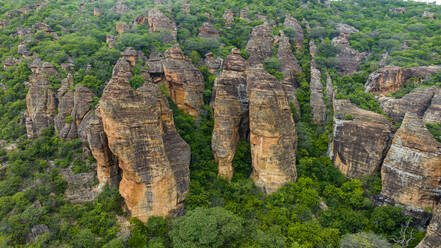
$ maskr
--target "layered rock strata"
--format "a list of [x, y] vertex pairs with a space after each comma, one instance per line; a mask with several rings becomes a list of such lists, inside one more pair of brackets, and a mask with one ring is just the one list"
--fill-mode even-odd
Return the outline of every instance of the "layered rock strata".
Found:
[[441, 66], [424, 66], [407, 68], [397, 67], [384, 67], [370, 74], [368, 79], [365, 85], [366, 91], [375, 94], [381, 94], [385, 95], [396, 91], [402, 87], [406, 82], [408, 80], [412, 79], [416, 79], [416, 83], [418, 83], [425, 79], [427, 79], [434, 74], [441, 70]]
[[361, 53], [354, 49], [350, 47], [349, 37], [351, 33], [358, 32], [358, 30], [346, 24], [340, 24], [336, 27], [340, 32], [339, 36], [332, 38], [332, 44], [338, 47], [339, 51], [336, 57], [337, 61], [336, 68], [340, 73], [341, 75], [345, 75], [352, 74], [358, 71], [358, 67], [362, 62], [367, 55], [366, 51]]
[[203, 104], [203, 93], [205, 85], [203, 77], [199, 70], [191, 63], [191, 60], [186, 57], [178, 45], [175, 45], [165, 52], [165, 58], [163, 62], [163, 68], [165, 77], [168, 83], [168, 87], [170, 92], [170, 97], [177, 106], [185, 112], [193, 116], [197, 116], [200, 108]]
[[323, 99], [323, 85], [321, 81], [321, 72], [316, 67], [314, 59], [311, 61], [310, 92], [310, 102], [312, 117], [312, 121], [318, 123], [323, 123], [326, 119], [326, 106]]
[[423, 120], [417, 115], [413, 113], [407, 113], [399, 129], [395, 135], [391, 146], [383, 163], [381, 171], [382, 183], [382, 195], [397, 202], [422, 211], [427, 207], [434, 208], [441, 188], [441, 143], [437, 142], [425, 126]]
[[366, 175], [371, 175], [380, 169], [383, 160], [389, 148], [392, 139], [393, 131], [392, 125], [386, 118], [379, 114], [369, 111], [361, 109], [352, 104], [349, 100], [340, 100], [334, 99], [334, 126], [333, 135], [329, 149], [329, 154], [334, 164], [342, 173], [348, 177], [355, 178]]
[[246, 75], [247, 63], [240, 55], [237, 49], [231, 54], [226, 57], [222, 73], [216, 78], [215, 87], [216, 96], [214, 102], [214, 126], [212, 140], [212, 148], [215, 160], [218, 164], [218, 175], [229, 180], [233, 177], [233, 169], [232, 162], [236, 151], [236, 147], [239, 140], [241, 123], [247, 123], [248, 115], [248, 95], [246, 89]]
[[266, 194], [270, 194], [274, 192], [285, 184], [296, 180], [297, 176], [295, 164], [296, 158], [297, 136], [296, 136], [294, 120], [290, 108], [287, 96], [282, 86], [277, 79], [265, 71], [262, 65], [257, 65], [250, 68], [247, 74], [247, 90], [249, 98], [250, 145], [251, 143], [252, 165], [253, 169], [251, 177], [259, 188], [260, 186]]
[[303, 47], [305, 36], [304, 38], [304, 33], [302, 27], [298, 21], [294, 18], [288, 15], [287, 15], [283, 24], [284, 28], [290, 29], [294, 31], [294, 35], [295, 45], [297, 49], [301, 49], [299, 48]]
[[425, 123], [436, 123], [441, 124], [441, 88], [437, 88], [431, 100], [431, 102], [429, 106], [426, 110], [424, 114], [423, 119]]
[[188, 191], [189, 177], [190, 147], [181, 138], [174, 127], [172, 112], [157, 86], [147, 83], [136, 90], [131, 89], [129, 81], [130, 76], [130, 64], [122, 57], [115, 67], [113, 76], [106, 87], [100, 101], [100, 109], [104, 130], [107, 136], [110, 149], [118, 158], [118, 163], [123, 173], [119, 188], [132, 217], [145, 221], [151, 216], [166, 216], [175, 214], [183, 209], [183, 203], [185, 195]]
[[400, 122], [403, 120], [405, 113], [414, 113], [422, 117], [426, 111], [431, 104], [432, 98], [435, 92], [435, 87], [430, 87], [428, 88], [418, 88], [413, 90], [401, 98], [397, 99], [390, 97], [379, 96], [379, 100], [381, 109], [395, 122]]
[[206, 22], [204, 22], [200, 28], [199, 31], [198, 38], [205, 39], [213, 39], [217, 40], [220, 38], [218, 30], [210, 23]]
[[438, 204], [433, 213], [433, 216], [431, 221], [427, 229], [426, 235], [424, 239], [420, 242], [416, 248], [438, 248], [441, 243], [441, 203], [438, 203]]

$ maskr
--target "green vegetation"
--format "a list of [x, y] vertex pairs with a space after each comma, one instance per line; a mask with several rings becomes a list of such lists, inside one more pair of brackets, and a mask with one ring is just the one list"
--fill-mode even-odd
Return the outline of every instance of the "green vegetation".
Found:
[[[370, 247], [390, 247], [409, 218], [397, 207], [375, 207], [371, 199], [381, 191], [380, 174], [358, 180], [345, 178], [326, 155], [332, 128], [332, 117], [320, 125], [311, 123], [310, 94], [309, 84], [310, 70], [309, 40], [313, 38], [319, 48], [316, 60], [321, 70], [328, 69], [333, 79], [337, 99], [347, 99], [361, 108], [381, 113], [380, 105], [373, 95], [365, 92], [364, 84], [370, 72], [376, 70], [383, 53], [389, 53], [387, 64], [407, 67], [421, 65], [441, 64], [441, 19], [421, 19], [422, 12], [427, 11], [440, 15], [441, 7], [395, 0], [358, 1], [354, 0], [332, 1], [331, 8], [313, 1], [285, 0], [248, 1], [192, 0], [190, 14], [182, 12], [180, 1], [173, 1], [170, 11], [164, 4], [155, 5], [177, 23], [177, 41], [185, 53], [200, 70], [205, 80], [203, 115], [199, 121], [185, 114], [170, 102], [178, 132], [192, 148], [190, 193], [186, 197], [186, 215], [175, 219], [152, 217], [145, 224], [132, 218], [129, 233], [120, 225], [119, 216], [127, 217], [117, 188], [107, 188], [93, 201], [80, 204], [72, 204], [64, 194], [69, 185], [62, 173], [70, 170], [76, 176], [94, 173], [93, 162], [83, 157], [81, 140], [61, 141], [54, 133], [53, 128], [46, 130], [42, 137], [32, 140], [26, 138], [24, 112], [26, 108], [26, 85], [31, 72], [26, 65], [32, 60], [24, 57], [20, 63], [0, 71], [0, 139], [17, 146], [15, 150], [0, 149], [0, 247], [138, 247], [142, 248], [191, 247], [271, 247], [291, 248]], [[292, 115], [301, 114], [296, 126], [298, 139], [297, 166], [298, 180], [285, 186], [270, 196], [265, 196], [249, 178], [251, 171], [251, 154], [249, 142], [240, 139], [233, 163], [235, 173], [231, 183], [217, 177], [217, 167], [211, 151], [211, 138], [213, 126], [213, 110], [209, 105], [215, 78], [202, 63], [206, 53], [211, 52], [217, 57], [225, 58], [234, 46], [240, 49], [242, 58], [248, 58], [249, 54], [245, 49], [252, 28], [265, 22], [258, 17], [263, 14], [270, 23], [275, 22], [274, 34], [281, 30], [294, 42], [294, 31], [281, 26], [287, 13], [301, 21], [304, 17], [311, 25], [311, 32], [306, 35], [303, 50], [292, 48], [304, 72], [297, 74], [299, 110], [290, 102]], [[163, 52], [171, 46], [167, 41], [169, 33], [149, 33], [147, 24], [134, 26], [121, 35], [117, 35], [115, 28], [117, 22], [131, 23], [137, 17], [155, 6], [151, 0], [127, 0], [123, 2], [131, 11], [120, 15], [111, 10], [116, 1], [50, 0], [43, 6], [21, 15], [13, 10], [36, 4], [36, 0], [0, 2], [0, 19], [9, 22], [0, 31], [0, 62], [10, 57], [21, 58], [17, 46], [23, 43], [34, 56], [51, 63], [58, 69], [59, 75], [51, 79], [54, 89], [59, 88], [61, 79], [67, 75], [61, 64], [73, 63], [72, 73], [76, 84], [83, 84], [100, 96], [117, 60], [124, 49], [131, 47], [148, 57], [154, 52]], [[358, 51], [370, 53], [359, 68], [361, 72], [350, 76], [339, 76], [335, 68], [336, 56], [340, 49], [332, 44], [332, 39], [338, 35], [336, 28], [337, 23], [347, 23], [361, 31], [350, 35], [350, 46]], [[440, 86], [441, 73], [431, 79], [418, 84], [412, 80], [391, 96], [400, 98], [416, 87]], [[211, 22], [220, 33], [220, 40], [198, 38], [199, 28], [203, 22]], [[284, 77], [279, 60], [275, 56], [264, 60], [264, 68], [279, 80]], [[138, 61], [129, 84], [135, 89], [143, 85], [143, 64]], [[30, 244], [26, 238], [36, 225], [46, 225], [49, 230]], [[228, 9], [234, 10], [236, 18], [228, 27], [221, 16]], [[441, 125], [427, 124], [428, 128], [437, 140], [441, 142]], [[414, 247], [425, 235], [411, 226], [407, 231], [416, 233], [409, 247]], [[49, 25], [53, 32], [37, 31], [33, 24], [41, 22]], [[239, 14], [247, 6], [249, 22], [238, 18]], [[406, 7], [405, 14], [390, 13], [389, 8]], [[17, 28], [31, 29], [32, 33], [24, 36], [17, 35]], [[111, 49], [106, 42], [107, 33], [116, 36]], [[325, 99], [328, 109], [328, 116], [333, 116], [329, 98]], [[170, 95], [168, 87], [161, 83], [161, 93]], [[102, 9], [102, 15], [93, 15], [94, 8]], [[73, 122], [72, 118], [66, 118], [67, 123]], [[349, 114], [345, 119], [354, 119]], [[97, 185], [95, 179], [90, 186]], [[99, 98], [91, 105], [96, 106]]]

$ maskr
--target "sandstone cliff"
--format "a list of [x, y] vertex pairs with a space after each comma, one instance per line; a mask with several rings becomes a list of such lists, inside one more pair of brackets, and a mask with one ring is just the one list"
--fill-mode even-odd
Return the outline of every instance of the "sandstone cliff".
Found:
[[253, 171], [251, 176], [257, 186], [261, 187], [265, 193], [270, 194], [274, 192], [288, 182], [296, 181], [297, 176], [295, 164], [296, 162], [296, 155], [297, 139], [294, 122], [286, 94], [281, 84], [273, 76], [266, 72], [261, 64], [250, 68], [247, 75], [247, 89], [249, 97], [250, 144], [251, 144], [252, 163]]
[[250, 37], [246, 46], [246, 50], [249, 52], [249, 56], [248, 61], [251, 65], [255, 65], [263, 62], [267, 58], [272, 56], [272, 47], [274, 39], [271, 33], [272, 31], [271, 27], [264, 25], [261, 25], [254, 27], [251, 33]]
[[326, 106], [323, 99], [323, 85], [321, 81], [321, 72], [316, 67], [314, 59], [313, 58], [311, 62], [310, 95], [310, 102], [312, 117], [312, 121], [318, 123], [323, 123], [326, 119]]
[[435, 190], [439, 189], [441, 180], [441, 143], [437, 142], [425, 126], [421, 118], [413, 113], [407, 113], [399, 129], [395, 135], [391, 146], [388, 152], [381, 169], [382, 185], [382, 195], [404, 205], [414, 208], [422, 210], [427, 207], [435, 208], [436, 196]]
[[416, 248], [438, 248], [441, 243], [441, 203], [438, 203], [438, 205], [434, 210], [432, 219], [428, 227], [427, 228], [427, 232], [425, 238], [420, 242]]
[[406, 113], [414, 113], [420, 116], [423, 116], [426, 110], [430, 106], [435, 90], [434, 86], [429, 88], [418, 88], [413, 90], [408, 94], [401, 98], [397, 99], [383, 96], [379, 97], [380, 106], [384, 113], [391, 117], [393, 121], [398, 122], [402, 121]]
[[56, 75], [56, 70], [50, 63], [43, 63], [40, 61], [35, 61], [29, 66], [33, 73], [30, 75], [29, 80], [30, 86], [26, 96], [26, 102], [27, 110], [25, 114], [26, 118], [26, 129], [28, 138], [34, 138], [40, 136], [43, 130], [50, 127], [53, 123], [57, 108], [56, 92], [51, 88], [51, 84], [46, 75]]
[[440, 124], [441, 122], [441, 88], [437, 88], [439, 89], [436, 89], [434, 94], [431, 100], [431, 102], [429, 106], [425, 112], [424, 115], [423, 119], [425, 123], [436, 123]]
[[203, 104], [203, 97], [202, 93], [204, 90], [205, 85], [203, 77], [199, 71], [184, 54], [178, 45], [175, 45], [165, 52], [165, 59], [163, 62], [163, 68], [166, 80], [167, 80], [171, 98], [176, 105], [185, 112], [193, 116], [197, 116], [200, 108]]
[[119, 188], [132, 217], [145, 221], [151, 216], [166, 216], [174, 214], [182, 210], [184, 197], [188, 190], [189, 176], [190, 148], [181, 138], [174, 127], [172, 113], [165, 98], [161, 95], [158, 87], [152, 84], [146, 83], [135, 91], [130, 86], [129, 80], [130, 72], [123, 69], [131, 67], [128, 62], [122, 57], [118, 62], [112, 78], [106, 87], [100, 101], [100, 109], [104, 130], [107, 136], [110, 149], [118, 158], [118, 163], [123, 173]]
[[340, 74], [345, 75], [352, 74], [358, 71], [357, 69], [359, 65], [361, 65], [363, 59], [368, 55], [365, 51], [361, 53], [354, 49], [350, 47], [350, 44], [348, 39], [351, 33], [359, 31], [354, 28], [345, 24], [340, 24], [338, 28], [340, 32], [339, 36], [332, 38], [332, 44], [338, 47], [339, 51], [336, 57], [337, 61], [336, 68], [340, 73]]
[[303, 30], [299, 22], [294, 18], [289, 15], [287, 15], [283, 24], [284, 28], [291, 29], [294, 31], [294, 35], [295, 43], [296, 48], [299, 49], [302, 47], [303, 47], [304, 39], [305, 39]]
[[370, 92], [376, 94], [381, 94], [385, 95], [393, 92], [399, 89], [404, 85], [406, 81], [412, 78], [415, 78], [417, 83], [423, 80], [428, 78], [441, 70], [441, 66], [422, 66], [418, 67], [405, 68], [399, 67], [384, 67], [370, 74], [368, 79], [365, 85], [366, 87], [366, 92]]
[[54, 122], [55, 131], [58, 132], [58, 136], [63, 139], [72, 139], [77, 136], [69, 136], [74, 134], [70, 132], [72, 124], [72, 120], [70, 119], [72, 111], [74, 104], [74, 82], [72, 74], [68, 74], [68, 77], [62, 81], [62, 85], [58, 90], [57, 96], [58, 100], [58, 113], [55, 117]]
[[159, 9], [155, 8], [148, 12], [148, 21], [150, 32], [159, 32], [163, 34], [165, 35], [163, 36], [169, 36], [165, 39], [170, 42], [172, 41], [176, 41], [177, 33], [177, 28], [175, 22], [171, 20], [166, 16], [159, 10]]
[[214, 126], [212, 138], [212, 148], [215, 160], [218, 164], [218, 170], [219, 176], [230, 180], [233, 176], [233, 171], [232, 162], [236, 151], [236, 147], [240, 137], [239, 130], [242, 123], [248, 124], [248, 95], [246, 89], [246, 73], [247, 63], [240, 55], [239, 49], [233, 49], [233, 53], [229, 55], [225, 58], [223, 71], [216, 79], [214, 89], [216, 93], [214, 104]]
[[204, 22], [200, 28], [199, 31], [198, 38], [205, 39], [216, 39], [216, 40], [220, 39], [218, 30], [210, 23], [206, 22]]
[[329, 154], [335, 166], [345, 175], [352, 178], [356, 178], [365, 175], [370, 175], [379, 170], [390, 144], [392, 137], [392, 124], [385, 118], [381, 115], [373, 112], [361, 109], [352, 104], [349, 100], [342, 100], [334, 99], [334, 128], [333, 135], [329, 149]]

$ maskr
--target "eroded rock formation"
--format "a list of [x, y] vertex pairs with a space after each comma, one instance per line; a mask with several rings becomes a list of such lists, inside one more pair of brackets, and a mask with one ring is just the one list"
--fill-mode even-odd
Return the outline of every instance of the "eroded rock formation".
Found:
[[184, 54], [178, 45], [175, 45], [165, 52], [165, 59], [163, 62], [163, 68], [166, 80], [167, 80], [171, 98], [176, 105], [185, 112], [193, 116], [197, 116], [200, 108], [203, 104], [203, 97], [202, 93], [205, 86], [203, 77], [199, 70], [198, 70]]
[[27, 110], [25, 114], [26, 118], [26, 129], [28, 138], [34, 138], [40, 136], [45, 128], [49, 128], [53, 123], [57, 108], [56, 92], [50, 87], [52, 86], [46, 74], [53, 75], [57, 74], [55, 69], [50, 63], [43, 63], [40, 61], [35, 61], [29, 66], [33, 73], [30, 75], [29, 80], [30, 86], [26, 96], [26, 100]]
[[248, 70], [247, 77], [247, 89], [249, 97], [249, 107], [250, 139], [253, 171], [251, 176], [257, 186], [262, 188], [266, 194], [270, 194], [274, 192], [285, 184], [296, 180], [297, 176], [295, 164], [296, 158], [297, 136], [296, 136], [294, 120], [289, 105], [287, 96], [282, 86], [277, 79], [265, 71], [261, 64], [252, 67]]
[[272, 56], [272, 47], [274, 39], [271, 33], [272, 31], [271, 27], [264, 25], [261, 25], [254, 27], [251, 33], [250, 37], [246, 46], [246, 50], [249, 52], [249, 56], [248, 61], [251, 65], [255, 65], [263, 62], [267, 58]]
[[68, 77], [62, 81], [62, 86], [58, 90], [57, 97], [59, 102], [58, 105], [58, 113], [55, 117], [54, 122], [55, 131], [58, 132], [59, 137], [63, 139], [68, 139], [66, 138], [72, 139], [76, 137], [76, 133], [71, 132], [72, 122], [71, 116], [72, 110], [74, 106], [74, 82], [72, 74], [68, 74]]
[[367, 92], [386, 95], [386, 94], [394, 92], [399, 89], [404, 85], [406, 81], [412, 78], [416, 78], [416, 83], [428, 78], [441, 70], [441, 66], [424, 66], [407, 68], [397, 67], [385, 67], [378, 70], [370, 74], [368, 79], [365, 85]]
[[232, 162], [236, 151], [236, 147], [239, 140], [241, 123], [248, 124], [248, 95], [246, 89], [246, 73], [247, 63], [240, 55], [238, 49], [233, 49], [233, 53], [225, 58], [224, 68], [221, 74], [216, 78], [215, 87], [216, 96], [214, 102], [214, 126], [212, 140], [212, 148], [215, 159], [218, 164], [218, 176], [231, 180], [233, 176], [233, 171]]
[[155, 8], [148, 12], [148, 21], [150, 32], [159, 32], [165, 35], [169, 35], [170, 36], [166, 39], [170, 42], [173, 41], [176, 41], [177, 33], [177, 28], [175, 22], [171, 20], [166, 16], [159, 10], [159, 9]]
[[432, 219], [428, 227], [427, 228], [427, 232], [425, 238], [420, 242], [416, 248], [434, 248], [438, 247], [441, 243], [441, 203], [438, 203], [438, 205], [434, 210]]
[[413, 90], [401, 98], [397, 99], [390, 97], [379, 96], [380, 106], [384, 113], [391, 117], [393, 121], [397, 122], [401, 122], [403, 119], [405, 114], [409, 112], [414, 113], [422, 117], [427, 109], [430, 105], [435, 92], [434, 86], [429, 88], [418, 88]]
[[311, 62], [311, 68], [310, 91], [310, 102], [312, 117], [312, 121], [316, 122], [317, 123], [321, 123], [325, 121], [326, 119], [326, 106], [323, 99], [323, 85], [321, 81], [321, 74], [320, 70], [317, 69], [316, 66], [314, 59]]
[[334, 99], [334, 130], [329, 150], [329, 154], [335, 166], [345, 175], [352, 178], [356, 178], [365, 175], [370, 175], [379, 170], [383, 160], [390, 145], [392, 138], [392, 124], [386, 118], [379, 114], [369, 111], [361, 109], [352, 104], [349, 100], [342, 100]]
[[218, 40], [220, 38], [218, 30], [210, 23], [206, 22], [204, 22], [200, 28], [199, 31], [198, 38], [205, 39], [214, 39]]
[[304, 33], [302, 27], [298, 21], [294, 18], [289, 15], [286, 16], [283, 26], [286, 28], [291, 29], [295, 32], [294, 33], [295, 45], [297, 49], [303, 47], [304, 39]]
[[336, 67], [340, 74], [345, 75], [352, 74], [358, 71], [357, 68], [361, 64], [363, 59], [368, 55], [365, 51], [361, 53], [350, 47], [349, 38], [350, 35], [355, 32], [359, 31], [355, 28], [346, 24], [338, 24], [336, 29], [340, 32], [339, 36], [332, 38], [332, 44], [338, 47], [339, 51], [336, 57], [337, 61]]
[[231, 10], [226, 10], [223, 15], [224, 16], [222, 16], [224, 20], [226, 25], [228, 26], [232, 24], [231, 23], [235, 22], [234, 21], [234, 12]]
[[423, 120], [417, 115], [413, 113], [407, 113], [399, 129], [395, 135], [391, 146], [388, 152], [381, 169], [382, 185], [382, 195], [399, 203], [421, 210], [427, 207], [434, 208], [436, 203], [436, 191], [440, 189], [441, 175], [441, 143], [437, 142], [425, 126]]
[[425, 112], [424, 115], [423, 119], [425, 123], [436, 123], [441, 124], [441, 89], [439, 88], [437, 89], [436, 89], [434, 94], [431, 100], [431, 102], [429, 106]]
[[174, 126], [172, 113], [165, 99], [156, 85], [146, 83], [136, 90], [132, 89], [129, 82], [130, 74], [130, 65], [124, 58], [120, 58], [116, 66], [112, 77], [105, 89], [100, 101], [100, 109], [104, 130], [107, 136], [110, 149], [118, 158], [118, 163], [123, 172], [123, 176], [119, 188], [132, 217], [145, 221], [151, 216], [166, 216], [174, 214], [182, 210], [184, 198], [188, 190], [189, 176], [190, 148], [178, 134]]
[[217, 74], [223, 63], [223, 59], [219, 57], [215, 58], [213, 54], [213, 53], [210, 52], [205, 55], [204, 63], [206, 67], [207, 66], [209, 72], [213, 74]]

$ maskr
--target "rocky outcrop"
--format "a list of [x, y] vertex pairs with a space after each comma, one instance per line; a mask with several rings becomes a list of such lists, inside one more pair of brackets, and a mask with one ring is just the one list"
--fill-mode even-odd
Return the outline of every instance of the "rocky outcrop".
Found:
[[130, 74], [130, 65], [124, 58], [120, 58], [116, 66], [112, 77], [105, 89], [100, 101], [100, 110], [105, 132], [107, 136], [110, 149], [118, 158], [118, 163], [123, 172], [119, 189], [132, 216], [145, 222], [151, 216], [168, 216], [182, 211], [185, 195], [188, 191], [189, 177], [190, 148], [178, 134], [174, 126], [172, 112], [157, 86], [150, 83], [146, 83], [136, 90], [132, 89], [129, 82]]
[[435, 90], [434, 86], [429, 88], [418, 88], [413, 90], [408, 94], [401, 98], [397, 99], [390, 97], [379, 96], [380, 106], [384, 113], [391, 117], [393, 121], [398, 122], [402, 121], [406, 113], [414, 113], [422, 117], [429, 106], [430, 106], [432, 98], [434, 95]]
[[289, 15], [287, 15], [283, 24], [284, 28], [291, 29], [294, 31], [294, 35], [295, 45], [297, 49], [301, 49], [299, 48], [303, 47], [305, 36], [304, 38], [304, 33], [302, 27], [298, 21], [294, 18]]
[[167, 80], [171, 98], [176, 105], [185, 112], [193, 116], [197, 116], [200, 108], [203, 104], [203, 97], [202, 93], [204, 90], [204, 80], [202, 75], [199, 71], [184, 54], [178, 45], [175, 45], [165, 52], [165, 59], [163, 62], [163, 68], [166, 80]]
[[220, 39], [218, 30], [210, 23], [206, 22], [204, 22], [200, 28], [199, 31], [198, 38], [203, 39], [216, 39], [216, 40]]
[[101, 15], [102, 15], [103, 11], [102, 13], [102, 10], [96, 7], [94, 7], [93, 11], [93, 15], [97, 17]]
[[164, 35], [165, 39], [170, 42], [172, 41], [176, 41], [177, 33], [177, 28], [175, 22], [171, 20], [158, 9], [154, 8], [148, 12], [148, 21], [150, 32], [158, 32]]
[[310, 90], [310, 102], [312, 117], [312, 121], [318, 123], [323, 123], [326, 119], [326, 106], [323, 99], [323, 85], [321, 81], [321, 72], [316, 67], [314, 59], [311, 62], [311, 67]]
[[430, 12], [424, 11], [422, 15], [422, 18], [428, 18], [432, 20], [436, 19], [435, 18], [435, 14], [434, 14]]
[[71, 116], [72, 110], [74, 106], [74, 80], [72, 75], [68, 73], [68, 77], [62, 81], [62, 86], [58, 90], [57, 96], [58, 100], [58, 113], [55, 117], [54, 122], [55, 131], [57, 132], [59, 137], [63, 139], [71, 139], [76, 138], [76, 133], [72, 132], [71, 131], [73, 125]]
[[406, 68], [398, 67], [392, 66], [394, 67], [385, 67], [378, 70], [370, 74], [368, 79], [365, 85], [366, 88], [366, 92], [377, 94], [381, 94], [385, 95], [396, 91], [402, 87], [406, 82], [408, 80], [412, 79], [416, 79], [416, 83], [418, 83], [425, 79], [427, 79], [441, 70], [441, 66], [425, 66]]
[[116, 1], [118, 2], [110, 9], [113, 11], [121, 15], [125, 14], [126, 13], [130, 12], [130, 8], [126, 5], [121, 2]]
[[116, 24], [116, 30], [120, 35], [124, 33], [130, 29], [129, 23], [128, 25], [126, 22], [119, 22], [117, 23]]
[[213, 53], [210, 52], [205, 55], [204, 64], [206, 66], [207, 66], [209, 72], [213, 74], [217, 74], [217, 73], [222, 66], [223, 62], [223, 59], [219, 57], [215, 58], [214, 57]]
[[295, 164], [296, 162], [296, 156], [297, 138], [295, 130], [295, 125], [286, 94], [282, 86], [277, 79], [265, 71], [262, 65], [256, 65], [249, 69], [247, 75], [247, 90], [249, 97], [249, 109], [250, 139], [253, 171], [251, 177], [257, 186], [262, 188], [265, 193], [270, 194], [274, 192], [285, 184], [296, 180], [297, 176]]
[[326, 94], [329, 102], [330, 100], [331, 104], [334, 98], [334, 92], [332, 79], [328, 71], [326, 71], [326, 78], [327, 76], [326, 83]]
[[227, 26], [231, 25], [234, 21], [234, 12], [231, 10], [226, 10], [223, 15], [222, 18], [224, 19], [225, 23]]
[[214, 126], [212, 138], [212, 148], [215, 160], [218, 164], [218, 175], [229, 180], [233, 177], [233, 171], [232, 162], [236, 151], [236, 147], [240, 136], [240, 128], [245, 123], [247, 129], [248, 119], [248, 95], [246, 89], [246, 73], [247, 63], [240, 55], [238, 49], [233, 49], [233, 53], [225, 58], [224, 68], [222, 72], [216, 79], [214, 89], [216, 96], [214, 102]]
[[438, 203], [438, 205], [434, 210], [432, 219], [427, 229], [426, 235], [424, 239], [420, 242], [416, 248], [438, 248], [441, 243], [441, 203]]
[[391, 146], [383, 163], [381, 171], [382, 183], [382, 195], [397, 202], [416, 209], [423, 210], [427, 207], [435, 208], [437, 193], [441, 187], [441, 143], [437, 142], [425, 126], [423, 121], [420, 117], [413, 113], [407, 113], [399, 129], [395, 135]]
[[341, 75], [345, 75], [352, 74], [358, 71], [358, 66], [361, 65], [363, 59], [368, 55], [365, 51], [361, 53], [350, 47], [349, 38], [350, 34], [354, 32], [358, 32], [358, 30], [346, 24], [338, 24], [337, 28], [340, 32], [339, 36], [332, 38], [332, 44], [338, 47], [339, 51], [336, 57], [337, 61], [336, 68], [340, 73]]
[[431, 102], [429, 106], [425, 112], [424, 115], [423, 119], [425, 123], [436, 123], [441, 124], [441, 89], [437, 88], [431, 100]]
[[27, 110], [25, 114], [26, 118], [26, 129], [28, 138], [34, 138], [40, 136], [44, 128], [49, 128], [53, 123], [57, 108], [56, 92], [51, 88], [51, 84], [47, 77], [47, 74], [54, 75], [56, 72], [55, 68], [49, 63], [43, 63], [40, 61], [35, 61], [29, 66], [33, 72], [30, 76], [29, 79], [30, 86], [26, 96], [26, 102]]
[[114, 44], [115, 38], [113, 35], [107, 34], [106, 37], [106, 43], [109, 48], [114, 48]]
[[272, 47], [274, 39], [271, 33], [272, 31], [271, 27], [264, 25], [261, 25], [254, 27], [251, 33], [250, 37], [246, 46], [246, 50], [249, 52], [249, 56], [248, 61], [251, 65], [255, 65], [263, 62], [267, 58], [272, 56]]
[[333, 135], [329, 149], [329, 154], [334, 164], [342, 173], [348, 177], [355, 178], [365, 175], [371, 175], [380, 169], [380, 166], [389, 148], [393, 133], [392, 124], [386, 118], [379, 114], [369, 111], [361, 109], [352, 104], [349, 100], [342, 100], [334, 99], [334, 126]]
[[292, 52], [292, 48], [289, 39], [289, 37], [285, 36], [283, 32], [278, 38], [278, 49], [277, 56], [281, 65], [281, 70], [284, 75], [284, 80], [289, 82], [296, 87], [298, 87], [298, 83], [296, 79], [296, 74], [302, 72], [302, 68], [301, 68], [297, 59]]

